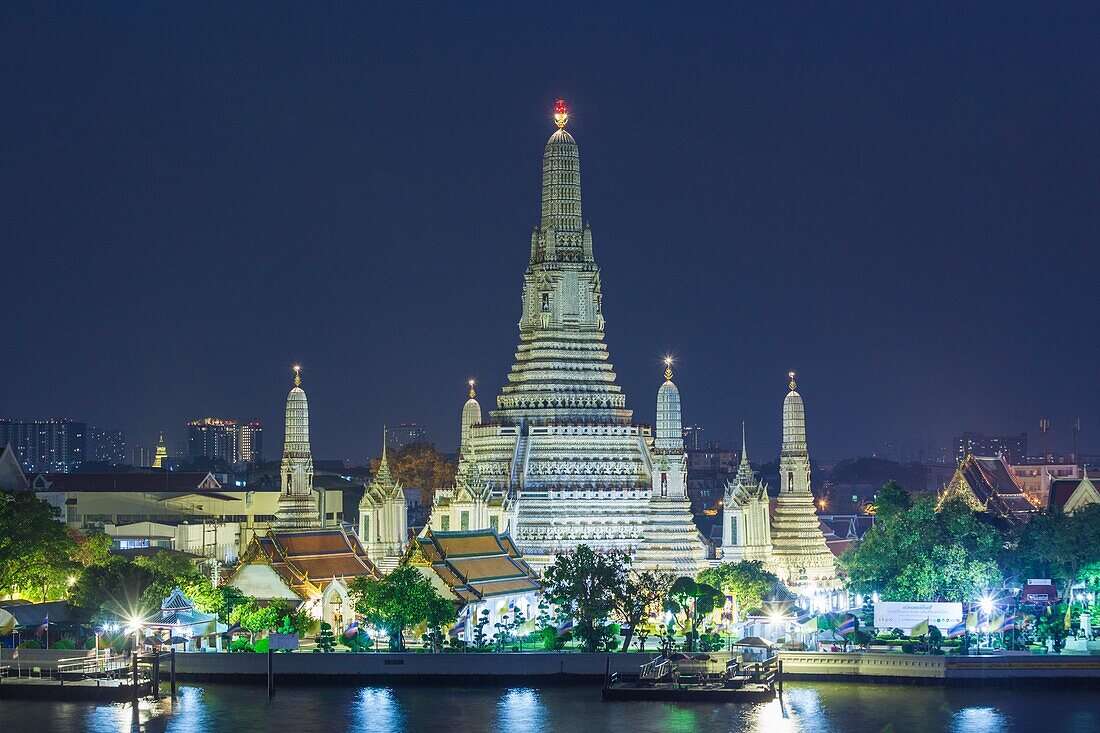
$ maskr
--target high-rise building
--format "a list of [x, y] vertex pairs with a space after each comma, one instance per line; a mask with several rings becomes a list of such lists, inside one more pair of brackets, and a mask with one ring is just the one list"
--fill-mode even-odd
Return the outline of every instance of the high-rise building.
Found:
[[395, 449], [399, 449], [409, 445], [424, 443], [428, 443], [428, 431], [426, 426], [415, 424], [417, 423], [401, 423], [395, 427], [388, 427], [386, 430], [386, 443], [388, 447]]
[[682, 431], [685, 449], [689, 451], [699, 451], [703, 445], [702, 435], [704, 428], [698, 425], [685, 426]]
[[221, 459], [230, 465], [238, 460], [238, 425], [236, 421], [208, 417], [188, 423], [188, 455], [193, 458], [204, 457], [211, 459]]
[[1000, 436], [987, 436], [980, 432], [965, 432], [956, 439], [956, 458], [961, 463], [968, 455], [988, 457], [1004, 456], [1008, 462], [1022, 462], [1027, 459], [1028, 437], [1027, 432], [1016, 435]]
[[167, 448], [164, 440], [163, 431], [161, 431], [156, 448], [154, 458], [152, 464], [152, 468], [166, 468], [166, 464], [168, 460]]
[[61, 473], [68, 472], [87, 460], [88, 434], [87, 423], [65, 419], [57, 419], [34, 421], [20, 421], [0, 419], [0, 447], [9, 443], [21, 466], [27, 471], [56, 472]]
[[263, 430], [259, 421], [251, 421], [238, 426], [237, 450], [238, 450], [237, 460], [244, 463], [257, 464], [262, 462]]
[[101, 428], [93, 426], [89, 428], [89, 460], [117, 465], [126, 464], [128, 460], [124, 431]]

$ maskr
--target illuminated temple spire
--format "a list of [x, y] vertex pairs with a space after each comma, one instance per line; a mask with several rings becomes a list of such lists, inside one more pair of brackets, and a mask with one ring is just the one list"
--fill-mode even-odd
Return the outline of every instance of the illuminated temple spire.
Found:
[[468, 380], [469, 390], [469, 398], [463, 407], [461, 417], [460, 447], [459, 454], [461, 455], [463, 448], [467, 445], [469, 437], [470, 429], [475, 425], [481, 424], [482, 420], [482, 412], [480, 404], [476, 399], [475, 383], [475, 379]]
[[780, 459], [780, 487], [772, 529], [773, 560], [777, 574], [791, 588], [803, 589], [810, 586], [829, 587], [836, 584], [836, 572], [833, 554], [826, 544], [815, 509], [810, 483], [810, 463], [807, 447], [804, 404], [801, 396], [796, 390], [795, 372], [788, 372], [790, 390], [784, 399], [782, 411], [783, 436]]
[[276, 519], [276, 527], [281, 530], [291, 530], [317, 528], [321, 526], [318, 508], [313, 493], [313, 466], [309, 436], [308, 404], [305, 392], [301, 387], [300, 366], [294, 365], [294, 385], [287, 397], [285, 415], [284, 451], [281, 463], [281, 494], [278, 501]]
[[168, 458], [166, 446], [164, 440], [163, 431], [160, 431], [158, 442], [157, 446], [156, 446], [154, 459], [152, 465], [153, 468], [164, 468]]

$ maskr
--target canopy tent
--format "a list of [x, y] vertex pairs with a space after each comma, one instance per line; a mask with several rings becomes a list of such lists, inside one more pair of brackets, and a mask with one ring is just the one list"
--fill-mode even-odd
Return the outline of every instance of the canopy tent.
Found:
[[751, 637], [744, 638], [732, 643], [733, 646], [740, 646], [760, 648], [770, 649], [774, 647], [773, 643], [760, 637], [753, 636]]

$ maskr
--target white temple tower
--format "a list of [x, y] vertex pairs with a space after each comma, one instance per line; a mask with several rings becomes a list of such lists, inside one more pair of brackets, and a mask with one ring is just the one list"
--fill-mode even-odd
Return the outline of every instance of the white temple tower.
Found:
[[805, 592], [812, 588], [830, 588], [837, 585], [835, 559], [825, 542], [815, 510], [814, 499], [810, 487], [810, 465], [807, 448], [804, 405], [801, 395], [797, 392], [794, 372], [790, 372], [790, 389], [783, 402], [783, 439], [780, 460], [780, 489], [772, 528], [773, 564], [775, 572], [787, 586]]
[[[514, 539], [531, 565], [539, 569], [552, 562], [555, 554], [586, 544], [603, 551], [614, 548], [633, 553], [639, 545], [648, 514], [653, 471], [649, 428], [635, 424], [610, 362], [605, 342], [600, 271], [593, 257], [591, 230], [582, 218], [578, 146], [566, 128], [569, 113], [560, 99], [554, 116], [558, 128], [548, 139], [543, 153], [541, 218], [531, 235], [529, 262], [524, 274], [519, 343], [511, 373], [487, 422], [469, 427], [467, 436], [479, 479], [498, 502], [515, 499]], [[465, 444], [458, 473], [467, 460]]]
[[359, 537], [370, 559], [385, 573], [397, 568], [408, 541], [407, 504], [401, 484], [394, 478], [389, 466], [384, 432], [383, 451], [378, 470], [365, 491], [359, 506]]
[[481, 424], [482, 420], [482, 412], [481, 407], [476, 398], [475, 383], [474, 378], [468, 381], [469, 389], [469, 398], [463, 407], [461, 421], [461, 428], [459, 452], [461, 454], [463, 448], [468, 441], [469, 433], [471, 427]]
[[772, 556], [772, 543], [767, 488], [755, 475], [749, 463], [744, 422], [742, 426], [743, 436], [740, 464], [734, 480], [727, 483], [723, 501], [723, 525], [721, 555], [722, 562], [761, 561], [770, 567]]
[[672, 379], [671, 358], [665, 358], [665, 380], [658, 390], [656, 408], [656, 433], [653, 450], [652, 487], [640, 544], [636, 552], [635, 565], [638, 569], [666, 570], [681, 575], [693, 576], [706, 566], [706, 547], [694, 523], [690, 501], [687, 496], [687, 459], [683, 441], [680, 392]]
[[295, 366], [294, 386], [289, 392], [286, 403], [284, 451], [281, 463], [281, 494], [278, 501], [275, 527], [280, 530], [312, 529], [321, 527], [320, 515], [313, 491], [313, 465], [309, 440], [309, 422], [307, 397], [301, 387], [300, 366]]

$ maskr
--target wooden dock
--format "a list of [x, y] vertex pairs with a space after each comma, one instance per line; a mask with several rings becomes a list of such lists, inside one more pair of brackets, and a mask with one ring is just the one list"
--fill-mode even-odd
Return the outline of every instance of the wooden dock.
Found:
[[746, 662], [736, 659], [725, 660], [724, 669], [721, 661], [706, 654], [692, 655], [678, 654], [669, 658], [658, 656], [641, 667], [637, 679], [625, 680], [608, 669], [602, 693], [603, 701], [652, 701], [745, 703], [769, 701], [782, 692], [782, 665], [777, 656], [757, 662]]
[[159, 697], [161, 661], [169, 661], [171, 693], [175, 698], [175, 662], [173, 654], [132, 655], [129, 659], [120, 656], [92, 657], [81, 657], [59, 660], [54, 666], [44, 665], [40, 662], [12, 663], [0, 666], [0, 699], [23, 699], [67, 701], [124, 702], [150, 696]]

